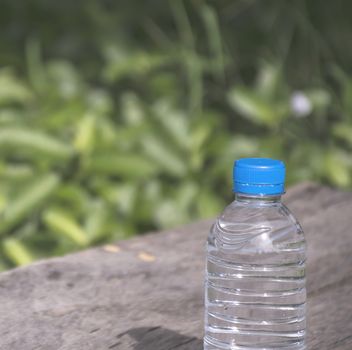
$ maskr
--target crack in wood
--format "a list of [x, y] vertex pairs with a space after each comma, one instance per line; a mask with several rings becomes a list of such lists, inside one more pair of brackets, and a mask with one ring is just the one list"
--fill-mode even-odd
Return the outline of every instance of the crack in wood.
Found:
[[108, 349], [112, 349], [118, 347], [116, 346], [120, 345], [120, 342], [116, 342], [118, 343], [112, 344], [112, 345], [108, 347]]
[[100, 328], [95, 328], [97, 329], [94, 329], [88, 332], [91, 334], [92, 334], [100, 330]]

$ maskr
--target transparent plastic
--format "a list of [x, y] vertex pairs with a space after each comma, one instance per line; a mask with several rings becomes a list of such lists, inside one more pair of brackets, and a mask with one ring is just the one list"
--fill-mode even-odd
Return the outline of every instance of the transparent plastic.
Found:
[[236, 199], [223, 212], [212, 227], [207, 242], [207, 256], [205, 290], [205, 327], [204, 350], [256, 350], [271, 349], [300, 350], [305, 349], [306, 313], [305, 263], [306, 257], [306, 245], [302, 228], [287, 208], [281, 202], [281, 196], [257, 196], [236, 194]]

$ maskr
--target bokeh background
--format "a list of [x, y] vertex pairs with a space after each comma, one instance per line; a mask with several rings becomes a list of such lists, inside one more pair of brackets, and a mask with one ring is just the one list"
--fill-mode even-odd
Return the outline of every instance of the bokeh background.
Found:
[[345, 188], [352, 186], [352, 41], [352, 1], [218, 0], [214, 1], [188, 0], [91, 0], [61, 1], [33, 0], [23, 1], [1, 0], [0, 17], [0, 269], [6, 269], [44, 257], [62, 254], [94, 245], [126, 238], [146, 231], [167, 228], [214, 215], [231, 199], [231, 173], [233, 160], [240, 157], [261, 156], [284, 159], [288, 168], [288, 186], [307, 179]]

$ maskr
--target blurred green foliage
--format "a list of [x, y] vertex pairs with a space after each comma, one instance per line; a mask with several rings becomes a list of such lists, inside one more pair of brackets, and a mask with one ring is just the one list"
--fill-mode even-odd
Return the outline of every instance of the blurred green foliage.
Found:
[[1, 269], [24, 264], [41, 257], [61, 254], [84, 247], [123, 238], [144, 231], [174, 226], [195, 219], [215, 215], [231, 197], [231, 169], [234, 158], [251, 156], [266, 156], [284, 159], [288, 167], [288, 184], [311, 179], [346, 188], [352, 186], [352, 79], [350, 74], [352, 55], [350, 44], [352, 2], [338, 0], [333, 2], [268, 0], [166, 1], [148, 0], [140, 1], [84, 0], [55, 2], [42, 0], [17, 1], [3, 0], [1, 5], [0, 62], [0, 201]]

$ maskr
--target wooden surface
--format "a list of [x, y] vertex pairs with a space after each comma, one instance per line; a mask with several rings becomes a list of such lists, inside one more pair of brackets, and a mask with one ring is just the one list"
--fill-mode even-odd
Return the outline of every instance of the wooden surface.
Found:
[[[110, 349], [133, 350], [201, 350], [202, 346], [204, 242], [211, 222], [207, 221], [157, 234], [152, 234], [121, 242], [116, 246], [103, 247], [60, 258], [43, 261], [26, 267], [0, 274], [0, 350], [106, 350]], [[352, 349], [352, 194], [340, 192], [310, 184], [305, 184], [291, 189], [286, 197], [286, 202], [300, 221], [305, 231], [308, 243], [308, 323], [309, 327], [308, 346], [310, 350]]]

